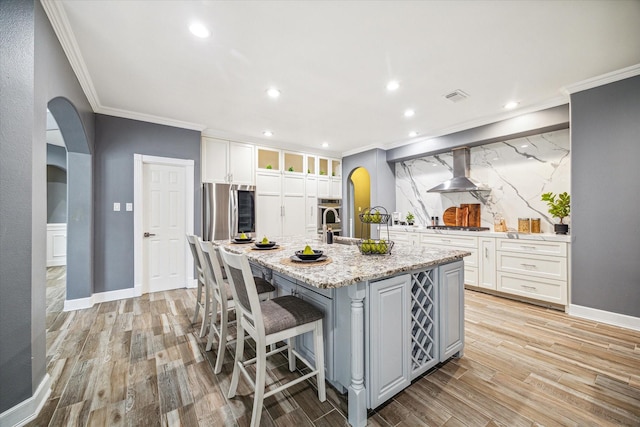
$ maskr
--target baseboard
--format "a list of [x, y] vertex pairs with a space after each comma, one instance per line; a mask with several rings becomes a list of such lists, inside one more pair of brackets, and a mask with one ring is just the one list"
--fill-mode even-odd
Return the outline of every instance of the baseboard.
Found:
[[593, 308], [575, 305], [569, 305], [568, 313], [569, 315], [603, 323], [630, 329], [640, 331], [640, 318], [622, 314], [610, 312]]
[[35, 419], [46, 402], [51, 392], [51, 377], [47, 373], [33, 395], [29, 398], [0, 414], [0, 427], [10, 427], [22, 426]]
[[[96, 293], [89, 297], [70, 300], [65, 300], [63, 310], [66, 312], [89, 308], [98, 303], [106, 302], [142, 296], [142, 285], [136, 285], [132, 288], [128, 288], [119, 290]], [[197, 280], [187, 282], [187, 288], [195, 288], [197, 285]]]
[[191, 278], [189, 278], [187, 282], [187, 288], [196, 288], [197, 286], [197, 279]]

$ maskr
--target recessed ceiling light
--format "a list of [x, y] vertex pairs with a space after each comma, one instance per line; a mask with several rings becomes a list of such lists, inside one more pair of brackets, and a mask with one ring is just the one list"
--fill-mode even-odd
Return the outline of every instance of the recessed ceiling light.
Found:
[[521, 148], [527, 148], [528, 146], [528, 144], [525, 144], [521, 145]]
[[201, 38], [205, 38], [209, 37], [211, 33], [210, 32], [203, 24], [199, 23], [194, 23], [190, 25], [189, 29], [191, 33], [197, 37]]
[[411, 131], [410, 133], [409, 131], [409, 137], [416, 137], [418, 134], [419, 133], [415, 131]]
[[399, 87], [399, 82], [396, 80], [392, 80], [388, 82], [386, 87], [388, 91], [394, 91], [398, 89]]
[[327, 143], [326, 141], [322, 143], [322, 147], [325, 148], [327, 148], [329, 146], [328, 141]]
[[505, 109], [512, 109], [516, 108], [519, 104], [519, 102], [512, 101], [507, 103], [504, 106]]
[[407, 117], [413, 117], [415, 115], [415, 111], [412, 109], [407, 109], [406, 111], [405, 109], [404, 116]]
[[267, 89], [267, 91], [266, 91], [269, 97], [274, 98], [274, 99], [279, 97], [281, 93], [280, 90], [274, 87]]
[[263, 130], [263, 135], [269, 137], [273, 136], [273, 132], [269, 130], [265, 130], [264, 132]]

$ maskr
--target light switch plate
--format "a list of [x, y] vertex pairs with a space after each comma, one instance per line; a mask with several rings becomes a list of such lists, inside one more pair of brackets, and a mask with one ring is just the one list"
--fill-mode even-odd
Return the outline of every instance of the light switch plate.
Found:
[[126, 211], [133, 211], [133, 204], [131, 203], [126, 203]]
[[120, 203], [116, 202], [114, 202], [113, 206], [113, 210], [116, 211], [120, 211], [121, 207], [120, 208]]

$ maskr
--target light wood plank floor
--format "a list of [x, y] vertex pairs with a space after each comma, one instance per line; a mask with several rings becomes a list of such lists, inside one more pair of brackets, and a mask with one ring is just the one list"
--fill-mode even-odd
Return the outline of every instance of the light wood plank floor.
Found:
[[[560, 312], [466, 290], [466, 345], [464, 358], [451, 360], [418, 380], [384, 406], [371, 413], [368, 420], [369, 426], [575, 426], [640, 425], [640, 333], [570, 317]], [[204, 341], [197, 337], [198, 325], [191, 325], [195, 294], [193, 290], [177, 290], [96, 305], [90, 309], [48, 315], [47, 346], [48, 371], [53, 380], [53, 391], [39, 417], [29, 425], [154, 426], [247, 426], [250, 418], [252, 399], [248, 385], [241, 379], [237, 397], [229, 400], [226, 396], [232, 365], [232, 346], [228, 347], [223, 372], [219, 375], [213, 374], [214, 352], [204, 352]], [[262, 418], [263, 426], [345, 426], [345, 400], [329, 387], [327, 403], [318, 403], [313, 382], [307, 382], [267, 399]], [[278, 356], [269, 365], [268, 382], [272, 387], [291, 377], [284, 357]]]

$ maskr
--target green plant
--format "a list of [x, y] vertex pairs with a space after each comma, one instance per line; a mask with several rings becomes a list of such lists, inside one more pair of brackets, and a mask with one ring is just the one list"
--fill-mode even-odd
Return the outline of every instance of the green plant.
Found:
[[548, 212], [554, 217], [559, 218], [560, 224], [564, 224], [562, 220], [570, 214], [570, 195], [566, 192], [561, 193], [557, 195], [557, 199], [555, 194], [551, 192], [548, 192], [541, 195], [541, 200], [547, 202], [548, 208], [549, 206]]
[[292, 166], [291, 165], [288, 169], [288, 171], [293, 172], [294, 171], [294, 167]]
[[320, 175], [327, 175], [327, 172], [322, 170], [320, 171]]
[[272, 169], [272, 165], [268, 164], [267, 166], [266, 164], [266, 169]]
[[410, 212], [408, 212], [406, 216], [406, 219], [407, 223], [413, 223], [415, 218], [413, 214]]

